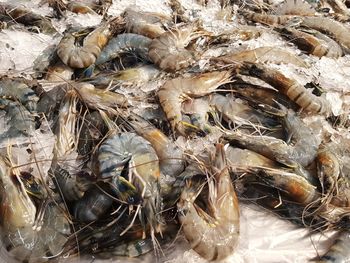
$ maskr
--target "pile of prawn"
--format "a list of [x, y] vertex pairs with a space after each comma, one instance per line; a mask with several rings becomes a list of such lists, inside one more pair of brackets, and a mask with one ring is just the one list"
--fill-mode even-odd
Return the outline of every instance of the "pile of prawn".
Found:
[[[85, 2], [51, 0], [40, 3], [51, 8], [55, 19], [63, 19], [68, 12], [103, 16], [102, 22], [94, 27], [81, 28], [69, 27], [60, 35], [51, 20], [24, 7], [0, 3], [1, 26], [10, 30], [33, 30], [53, 35], [58, 40], [56, 45], [48, 47], [34, 62], [33, 72], [25, 77], [9, 74], [0, 76], [0, 212], [1, 240], [9, 255], [19, 262], [47, 262], [86, 254], [101, 258], [136, 257], [152, 252], [160, 260], [166, 259], [165, 251], [179, 235], [183, 235], [192, 249], [207, 261], [223, 260], [233, 254], [240, 241], [240, 203], [253, 203], [300, 227], [316, 232], [332, 229], [339, 231], [339, 237], [326, 253], [317, 257], [318, 262], [341, 262], [349, 260], [350, 201], [349, 152], [348, 143], [323, 132], [322, 127], [312, 127], [304, 119], [315, 117], [337, 130], [348, 133], [349, 124], [348, 111], [336, 117], [327, 96], [327, 88], [315, 84], [305, 85], [285, 73], [277, 65], [286, 64], [305, 70], [313, 66], [306, 57], [337, 59], [348, 54], [350, 46], [349, 8], [341, 1], [287, 1], [277, 9], [267, 4], [259, 5], [254, 1], [220, 1], [219, 18], [229, 21], [232, 16], [240, 20], [240, 27], [226, 32], [216, 33], [209, 30], [197, 19], [192, 21], [181, 1], [169, 0], [173, 15], [142, 11], [130, 6], [119, 16], [110, 16], [108, 11], [113, 1], [89, 1]], [[253, 49], [234, 48], [234, 43], [258, 39], [266, 31], [299, 48], [303, 55], [296, 55], [284, 47], [263, 46]], [[207, 147], [192, 147], [203, 140]], [[220, 55], [207, 55], [214, 50], [221, 50]], [[208, 1], [198, 1], [205, 10]], [[325, 12], [326, 6], [333, 12]]]

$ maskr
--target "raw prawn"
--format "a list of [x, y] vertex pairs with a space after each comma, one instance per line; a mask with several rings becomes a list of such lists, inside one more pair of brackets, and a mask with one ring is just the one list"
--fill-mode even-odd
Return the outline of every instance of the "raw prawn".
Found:
[[217, 61], [221, 61], [225, 63], [245, 62], [256, 63], [258, 62], [263, 63], [270, 63], [279, 64], [283, 63], [288, 64], [292, 64], [299, 67], [308, 67], [307, 63], [297, 56], [281, 48], [275, 47], [261, 47], [250, 50], [246, 50], [236, 53], [232, 53], [212, 59], [212, 60]]
[[245, 134], [238, 131], [227, 135], [226, 137], [232, 142], [236, 143], [246, 148], [257, 152], [269, 158], [291, 167], [298, 167], [299, 164], [305, 167], [311, 163], [315, 158], [320, 144], [320, 140], [314, 136], [311, 129], [307, 127], [293, 111], [289, 109], [283, 119], [284, 127], [294, 143], [294, 145], [288, 145], [282, 140], [267, 136], [257, 136]]
[[109, 91], [109, 90], [95, 88], [92, 84], [86, 83], [75, 83], [74, 86], [75, 90], [78, 94], [81, 100], [90, 108], [99, 110], [103, 110], [110, 113], [117, 114], [116, 110], [120, 107], [126, 107], [128, 104], [128, 100], [124, 95]]
[[155, 13], [149, 12], [136, 11], [132, 9], [128, 8], [124, 11], [123, 16], [126, 22], [126, 28], [128, 32], [141, 35], [152, 39], [159, 36], [165, 32], [164, 28], [168, 28], [172, 26], [171, 18], [162, 14]]
[[35, 220], [36, 208], [24, 188], [23, 184], [16, 185], [15, 181], [19, 179], [16, 175], [11, 173], [10, 166], [2, 156], [0, 156], [0, 176], [1, 198], [0, 210], [1, 214], [2, 236], [4, 244], [9, 252], [19, 260], [23, 260], [29, 257], [35, 244], [35, 231], [33, 228]]
[[152, 40], [144, 36], [131, 33], [123, 33], [125, 34], [120, 34], [114, 38], [112, 38], [104, 48], [100, 54], [97, 58], [95, 64], [97, 65], [102, 64], [115, 58], [122, 53], [129, 52], [135, 54], [139, 56], [144, 60], [149, 61], [148, 54], [149, 47]]
[[183, 190], [179, 202], [177, 203], [178, 211], [178, 217], [182, 225], [182, 229], [192, 248], [201, 256], [207, 260], [220, 260], [225, 258], [232, 254], [238, 242], [239, 230], [239, 212], [238, 201], [226, 164], [224, 146], [219, 144], [216, 147], [216, 151], [211, 177], [208, 178], [208, 200], [207, 209], [200, 207], [195, 200], [201, 198], [201, 193], [204, 186], [196, 184], [192, 178], [187, 184]]
[[[33, 263], [48, 261], [46, 257], [49, 254], [55, 257], [59, 255], [66, 241], [66, 237], [70, 234], [70, 230], [69, 225], [65, 217], [57, 206], [47, 202], [46, 197], [40, 194], [42, 185], [38, 185], [32, 181], [31, 175], [27, 176], [28, 172], [22, 172], [17, 168], [13, 168], [13, 161], [0, 155], [0, 177], [1, 199], [0, 210], [1, 218], [0, 222], [2, 229], [1, 233], [2, 239], [2, 243], [12, 256], [19, 261]], [[40, 202], [47, 204], [37, 209], [31, 197], [35, 197]]]
[[43, 34], [44, 33], [52, 34], [57, 32], [57, 30], [52, 25], [50, 20], [40, 15], [33, 12], [29, 9], [23, 6], [17, 6], [6, 3], [1, 3], [0, 6], [0, 14], [4, 16], [8, 16], [10, 21], [13, 21], [32, 26], [37, 27], [42, 30]]
[[231, 95], [224, 96], [219, 94], [210, 94], [208, 98], [208, 102], [211, 107], [218, 111], [225, 121], [230, 122], [237, 126], [242, 126], [245, 128], [253, 127], [255, 130], [256, 128], [269, 129], [272, 127], [277, 125], [276, 121], [264, 114], [257, 111], [248, 105], [241, 102]]
[[112, 22], [102, 25], [91, 32], [84, 38], [83, 45], [79, 47], [75, 46], [76, 37], [77, 33], [67, 33], [61, 40], [57, 47], [57, 54], [63, 63], [73, 68], [84, 68], [88, 67], [94, 63], [100, 54], [103, 48], [108, 42], [113, 33], [119, 30], [123, 27], [123, 23], [120, 18], [115, 18]]
[[307, 28], [311, 28], [325, 33], [329, 35], [339, 44], [347, 51], [350, 49], [350, 30], [343, 25], [343, 24], [339, 22], [326, 17], [304, 17], [302, 20], [301, 25]]
[[285, 95], [281, 93], [270, 88], [265, 87], [258, 85], [253, 84], [246, 82], [238, 80], [229, 84], [230, 89], [236, 96], [248, 101], [248, 103], [253, 105], [253, 107], [258, 108], [262, 105], [266, 109], [267, 106], [272, 107], [276, 107], [276, 102], [296, 111], [300, 108], [296, 103], [292, 101]]
[[221, 85], [225, 84], [230, 82], [231, 72], [229, 71], [223, 71], [219, 72], [211, 72], [202, 74], [187, 78], [177, 78], [167, 81], [161, 88], [158, 92], [159, 101], [172, 127], [172, 129], [177, 131], [182, 135], [186, 134], [186, 129], [184, 124], [182, 121], [181, 105], [184, 99], [190, 97], [198, 97], [203, 96], [212, 92]]
[[91, 79], [87, 80], [90, 84], [92, 84], [96, 87], [106, 87], [109, 85], [111, 86], [111, 90], [113, 90], [113, 87], [126, 86], [139, 86], [157, 78], [157, 77], [162, 76], [162, 72], [153, 65], [141, 65], [136, 67], [118, 71], [119, 72], [114, 72], [110, 74], [100, 74]]
[[263, 24], [273, 26], [283, 25], [291, 23], [291, 21], [295, 20], [295, 18], [299, 18], [297, 16], [293, 15], [277, 15], [265, 14], [261, 14], [249, 11], [240, 11], [240, 12], [245, 18], [254, 22]]
[[[242, 169], [242, 172], [247, 172], [246, 176], [253, 175], [257, 175], [257, 181], [261, 184], [269, 186], [277, 189], [288, 196], [291, 200], [303, 204], [309, 204], [318, 200], [320, 196], [319, 192], [317, 190], [316, 186], [312, 185], [309, 181], [297, 174], [286, 171], [281, 169], [256, 167], [251, 166], [251, 167]], [[248, 180], [252, 178], [247, 178]]]
[[[143, 209], [146, 220], [151, 224], [152, 231], [159, 231], [161, 204], [161, 199], [159, 185], [159, 179], [160, 173], [158, 156], [149, 142], [143, 138], [131, 132], [126, 132], [110, 136], [100, 145], [97, 157], [99, 174], [100, 178], [105, 180], [111, 178], [115, 191], [120, 199], [130, 204], [138, 204], [142, 202]], [[129, 181], [124, 177], [128, 177]]]
[[329, 249], [326, 254], [325, 254], [318, 260], [314, 262], [323, 263], [335, 263], [339, 262], [339, 263], [343, 262], [347, 262], [350, 258], [349, 243], [350, 245], [350, 233], [347, 231], [343, 231], [339, 233], [337, 238], [334, 243]]
[[102, 185], [98, 187], [94, 186], [87, 191], [82, 198], [78, 200], [74, 203], [73, 210], [74, 217], [78, 220], [84, 222], [89, 222], [98, 220], [105, 216], [107, 212], [111, 207], [114, 201], [113, 198], [108, 195], [104, 192], [106, 187]]
[[5, 78], [0, 81], [0, 98], [10, 99], [16, 101], [18, 100], [24, 106], [31, 112], [34, 113], [36, 112], [37, 103], [39, 100], [38, 96], [35, 93], [32, 89], [28, 87], [25, 83], [18, 81]]
[[242, 71], [239, 73], [250, 75], [261, 79], [271, 85], [282, 93], [286, 95], [293, 101], [297, 103], [300, 107], [308, 112], [319, 113], [328, 116], [330, 113], [330, 106], [328, 102], [325, 98], [317, 96], [307, 91], [306, 88], [293, 79], [288, 78], [279, 71], [274, 69], [268, 68], [262, 65], [256, 64], [247, 64], [242, 66]]
[[78, 99], [75, 91], [71, 90], [72, 91], [67, 92], [59, 110], [58, 121], [56, 128], [56, 134], [57, 138], [56, 143], [54, 150], [55, 156], [55, 163], [63, 164], [69, 159], [71, 158], [71, 154], [75, 152], [77, 145], [77, 121], [78, 113], [76, 108], [77, 106]]
[[309, 33], [289, 27], [284, 27], [278, 28], [274, 28], [296, 45], [302, 50], [306, 52], [315, 56], [320, 57], [324, 56], [332, 58], [337, 58], [343, 55], [343, 51], [337, 42], [325, 35], [317, 31], [313, 31]]
[[157, 38], [153, 39], [149, 47], [149, 52], [148, 54], [151, 60], [160, 68], [165, 71], [174, 72], [181, 69], [186, 68], [193, 64], [196, 60], [196, 53], [192, 51], [186, 49], [190, 42], [204, 34], [201, 32], [196, 32], [192, 26], [189, 26], [181, 28], [176, 29], [164, 33]]

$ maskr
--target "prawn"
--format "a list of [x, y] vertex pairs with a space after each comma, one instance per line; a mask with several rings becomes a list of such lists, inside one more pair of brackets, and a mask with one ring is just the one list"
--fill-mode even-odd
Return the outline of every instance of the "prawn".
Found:
[[266, 47], [266, 46], [250, 50], [246, 50], [236, 53], [232, 53], [212, 59], [213, 60], [231, 64], [237, 62], [246, 62], [255, 63], [259, 62], [264, 63], [270, 63], [279, 64], [283, 63], [288, 64], [292, 64], [299, 67], [308, 67], [307, 63], [303, 60], [297, 56], [281, 48], [275, 47]]
[[317, 190], [316, 186], [312, 185], [308, 180], [302, 177], [298, 174], [292, 173], [284, 170], [273, 168], [262, 167], [258, 167], [250, 166], [251, 167], [241, 169], [246, 172], [246, 176], [252, 175], [256, 175], [257, 179], [260, 184], [266, 185], [277, 189], [288, 196], [293, 201], [303, 204], [307, 205], [312, 203], [318, 200], [320, 196], [319, 192]]
[[219, 44], [224, 43], [228, 41], [237, 41], [241, 40], [246, 41], [251, 39], [255, 39], [259, 37], [260, 37], [263, 32], [263, 30], [254, 26], [250, 26], [246, 25], [244, 26], [242, 25], [238, 28], [227, 30], [215, 36], [213, 36], [212, 40], [209, 42], [212, 44]]
[[123, 16], [126, 22], [126, 31], [132, 33], [142, 35], [151, 39], [155, 38], [159, 36], [165, 32], [164, 28], [168, 28], [172, 26], [171, 18], [163, 14], [147, 12], [136, 11], [128, 7], [124, 12]]
[[28, 25], [40, 28], [41, 29], [43, 33], [50, 34], [56, 33], [57, 31], [52, 25], [50, 20], [40, 15], [33, 12], [29, 9], [23, 6], [17, 6], [6, 3], [1, 3], [0, 6], [0, 14], [4, 16], [8, 16], [11, 21], [13, 21], [21, 23], [25, 25]]
[[[9, 143], [9, 139], [12, 138], [16, 140], [20, 137], [24, 137], [31, 136], [35, 129], [35, 125], [34, 116], [20, 103], [16, 101], [14, 102], [8, 100], [0, 99], [0, 106], [2, 106], [6, 112], [5, 117], [6, 123], [7, 128], [1, 132], [0, 139], [0, 146], [3, 147]], [[16, 142], [17, 143], [20, 141]]]
[[350, 30], [347, 28], [341, 23], [332, 19], [324, 17], [304, 17], [300, 25], [307, 28], [311, 28], [325, 33], [329, 35], [339, 44], [347, 51], [350, 49]]
[[285, 25], [291, 23], [292, 20], [298, 19], [298, 16], [292, 15], [281, 15], [261, 14], [257, 13], [250, 11], [244, 10], [239, 12], [247, 19], [254, 22], [272, 26]]
[[281, 33], [285, 37], [295, 44], [298, 48], [312, 55], [319, 57], [326, 56], [324, 57], [337, 58], [343, 56], [343, 51], [337, 42], [325, 35], [317, 31], [313, 31], [310, 33], [299, 30], [289, 27], [282, 27], [280, 28], [276, 27], [275, 30]]
[[320, 257], [321, 258], [315, 262], [322, 263], [330, 263], [343, 262], [347, 262], [350, 258], [349, 246], [350, 242], [350, 233], [347, 231], [341, 231], [336, 239], [334, 243], [324, 255]]
[[[12, 159], [0, 155], [0, 175], [1, 201], [0, 208], [1, 220], [0, 222], [2, 229], [1, 235], [2, 239], [2, 243], [13, 257], [22, 262], [44, 262], [46, 255], [50, 254], [54, 257], [59, 255], [66, 241], [66, 237], [70, 232], [70, 227], [65, 217], [59, 209], [48, 202], [45, 195], [42, 191], [42, 185], [38, 184], [31, 174], [27, 172], [21, 171], [13, 166]], [[37, 203], [30, 198], [35, 196], [35, 200], [39, 201], [39, 208], [35, 207]], [[9, 157], [11, 148], [7, 148]]]
[[[158, 157], [154, 149], [148, 141], [134, 133], [128, 132], [121, 133], [109, 136], [101, 145], [98, 150], [97, 158], [99, 177], [104, 180], [108, 178], [112, 178], [113, 188], [121, 200], [131, 205], [142, 203], [144, 214], [147, 220], [151, 224], [152, 235], [159, 230], [161, 220], [160, 216], [161, 206], [161, 200], [159, 182], [160, 170]], [[126, 176], [130, 178], [127, 182]]]
[[122, 85], [139, 86], [143, 85], [150, 81], [154, 80], [158, 77], [161, 77], [163, 73], [153, 65], [141, 65], [136, 67], [118, 71], [118, 72], [110, 74], [104, 74], [98, 75], [92, 79], [88, 81], [89, 83], [99, 87], [102, 86], [107, 87], [105, 86], [111, 85], [111, 89], [116, 86]]
[[164, 33], [158, 37], [152, 40], [149, 47], [149, 51], [148, 55], [151, 60], [155, 64], [161, 69], [168, 72], [174, 72], [184, 68], [186, 68], [196, 62], [197, 56], [196, 52], [192, 51], [186, 49], [190, 42], [204, 34], [203, 32], [195, 32], [193, 26], [189, 26], [180, 28], [170, 31]]
[[223, 71], [219, 72], [213, 72], [205, 73], [191, 77], [185, 78], [176, 78], [168, 81], [162, 86], [158, 92], [158, 96], [160, 103], [167, 118], [170, 122], [171, 126], [173, 130], [178, 132], [182, 135], [186, 135], [186, 131], [184, 123], [182, 123], [182, 118], [181, 105], [185, 98], [198, 97], [203, 96], [212, 92], [221, 85], [225, 84], [230, 82], [231, 75], [231, 71]]
[[114, 38], [112, 38], [104, 48], [100, 54], [97, 58], [95, 64], [98, 65], [102, 64], [115, 58], [121, 53], [130, 52], [139, 56], [144, 60], [149, 61], [148, 52], [150, 44], [152, 40], [149, 38], [144, 36], [131, 33], [123, 33], [125, 34], [120, 34]]
[[106, 187], [102, 186], [95, 186], [91, 188], [85, 193], [83, 197], [75, 202], [73, 206], [73, 210], [74, 218], [80, 221], [85, 222], [90, 222], [98, 220], [105, 216], [107, 211], [110, 209], [114, 201], [113, 198], [104, 193]]
[[274, 69], [268, 68], [262, 65], [258, 64], [251, 64], [245, 63], [242, 67], [240, 73], [245, 74], [259, 78], [266, 82], [275, 88], [283, 94], [286, 95], [303, 109], [309, 112], [317, 113], [328, 116], [330, 113], [330, 106], [328, 102], [325, 98], [314, 95], [307, 91], [305, 87], [300, 84], [296, 81], [288, 78], [279, 71]]
[[201, 256], [207, 260], [220, 260], [229, 256], [234, 250], [238, 243], [239, 229], [239, 213], [238, 200], [226, 165], [224, 147], [223, 145], [219, 144], [216, 147], [216, 151], [212, 173], [207, 182], [208, 186], [208, 207], [206, 211], [196, 203], [196, 200], [201, 198], [203, 186], [196, 184], [193, 179], [188, 182], [182, 192], [179, 200], [177, 204], [178, 210], [178, 217], [182, 226], [183, 231], [192, 248]]
[[121, 31], [123, 24], [121, 18], [115, 18], [112, 22], [102, 25], [91, 32], [85, 37], [82, 46], [78, 47], [75, 44], [77, 33], [66, 33], [65, 35], [61, 40], [57, 47], [57, 54], [63, 63], [73, 68], [84, 68], [88, 67], [94, 63], [100, 54], [103, 48], [108, 42], [110, 37], [117, 31]]
[[23, 184], [16, 185], [14, 181], [18, 180], [18, 175], [11, 173], [9, 164], [3, 156], [0, 156], [0, 174], [1, 200], [0, 208], [2, 232], [2, 240], [8, 251], [15, 257], [20, 260], [27, 258], [29, 258], [32, 249], [34, 249], [35, 239], [35, 231], [33, 228], [35, 220], [36, 208], [24, 188]]
[[103, 110], [109, 113], [116, 114], [119, 107], [124, 107], [128, 106], [128, 100], [124, 95], [120, 94], [104, 89], [98, 89], [94, 87], [94, 85], [87, 83], [76, 83], [74, 86], [75, 91], [77, 92], [80, 98], [89, 108], [99, 110]]
[[316, 214], [315, 216], [313, 209], [305, 209], [305, 205], [294, 201], [290, 201], [285, 199], [281, 200], [281, 192], [280, 190], [256, 183], [253, 182], [245, 185], [246, 189], [244, 191], [240, 196], [244, 198], [252, 201], [253, 203], [263, 207], [264, 208], [269, 210], [283, 219], [286, 219], [300, 227], [308, 227], [320, 229], [321, 227], [326, 226], [328, 222], [324, 219]]
[[55, 157], [54, 160], [59, 164], [63, 164], [69, 159], [71, 155], [75, 153], [76, 148], [77, 144], [77, 135], [76, 137], [77, 129], [77, 119], [78, 113], [76, 108], [78, 100], [75, 92], [72, 90], [67, 92], [65, 97], [61, 105], [58, 116], [58, 121], [55, 132], [57, 137], [56, 144], [54, 150]]
[[219, 94], [210, 94], [208, 100], [209, 105], [213, 108], [220, 113], [225, 121], [233, 123], [238, 126], [250, 127], [266, 129], [270, 129], [270, 127], [277, 125], [276, 121], [261, 113], [249, 106], [241, 102], [231, 95], [224, 96]]
[[18, 81], [5, 78], [0, 81], [0, 98], [4, 98], [10, 100], [19, 101], [22, 105], [26, 107], [29, 112], [35, 113], [36, 111], [37, 103], [39, 100], [38, 96], [35, 93], [32, 89], [28, 87], [25, 83]]
[[341, 171], [339, 162], [335, 154], [334, 154], [328, 150], [321, 150], [317, 155], [317, 160], [316, 158], [317, 166], [317, 173], [321, 185], [322, 191], [325, 197], [332, 197], [333, 193], [336, 189], [337, 187], [337, 183], [338, 179], [340, 176]]
[[299, 109], [298, 105], [291, 101], [287, 96], [276, 91], [271, 88], [267, 88], [259, 85], [255, 85], [248, 82], [240, 81], [239, 80], [234, 82], [229, 85], [230, 89], [236, 96], [248, 101], [249, 104], [253, 104], [253, 107], [258, 107], [262, 104], [266, 110], [266, 106], [271, 107], [276, 107], [276, 102], [285, 106], [290, 109], [297, 110]]
[[[226, 156], [228, 164], [237, 177], [247, 188], [252, 187], [252, 184], [256, 183], [258, 184], [267, 183], [268, 187], [276, 187], [274, 188], [284, 187], [282, 182], [288, 181], [288, 175], [291, 174], [290, 182], [287, 187], [290, 187], [290, 190], [283, 189], [288, 192], [292, 191], [293, 187], [292, 184], [299, 185], [299, 190], [304, 189], [309, 189], [305, 192], [301, 192], [308, 196], [307, 191], [312, 195], [316, 196], [315, 187], [310, 183], [311, 179], [310, 176], [303, 178], [300, 175], [295, 173], [292, 169], [285, 168], [281, 168], [277, 162], [251, 150], [232, 147], [228, 147], [226, 151]], [[264, 170], [267, 175], [263, 175], [271, 178], [265, 180], [265, 179], [259, 175], [259, 169]], [[302, 170], [305, 176], [307, 175], [307, 171]], [[248, 171], [251, 168], [250, 172], [254, 171], [251, 175]], [[254, 174], [258, 174], [257, 177], [252, 177]], [[300, 181], [296, 176], [301, 177]]]
[[320, 140], [314, 136], [311, 129], [307, 127], [295, 113], [291, 109], [287, 110], [283, 119], [283, 125], [288, 134], [293, 137], [292, 138], [294, 145], [288, 145], [282, 140], [267, 136], [257, 136], [244, 134], [238, 131], [225, 136], [227, 138], [232, 142], [234, 142], [246, 148], [257, 152], [269, 158], [277, 161], [290, 167], [298, 167], [299, 165], [307, 166], [316, 158], [319, 145], [320, 145]]
[[272, 168], [277, 168], [278, 164], [274, 161], [260, 154], [253, 151], [247, 149], [243, 149], [230, 146], [226, 148], [226, 158], [229, 166], [235, 171], [236, 167], [245, 167], [256, 166]]

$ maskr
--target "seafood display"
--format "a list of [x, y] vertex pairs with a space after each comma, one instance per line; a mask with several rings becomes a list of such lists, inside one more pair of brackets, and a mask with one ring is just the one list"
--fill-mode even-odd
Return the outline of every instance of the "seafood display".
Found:
[[[266, 211], [272, 215], [312, 234], [336, 231], [337, 235], [321, 253], [315, 249], [314, 257], [307, 260], [321, 262], [349, 262], [350, 190], [350, 115], [349, 84], [343, 79], [350, 78], [349, 67], [350, 31], [348, 1], [249, 1], [199, 1], [175, 0], [163, 1], [157, 11], [118, 1], [105, 0], [95, 1], [44, 0], [39, 3], [0, 3], [0, 33], [24, 33], [39, 38], [50, 39], [33, 60], [30, 67], [17, 69], [19, 58], [10, 60], [10, 65], [0, 76], [0, 234], [3, 251], [16, 262], [73, 262], [81, 257], [104, 259], [146, 257], [151, 254], [154, 262], [169, 262], [168, 254], [179, 239], [200, 258], [207, 261], [230, 260], [246, 237], [241, 229], [245, 221], [253, 222], [254, 218], [242, 218], [242, 207], [247, 206]], [[324, 65], [339, 69], [334, 76], [327, 72]], [[11, 45], [7, 43], [5, 52], [11, 53]]]

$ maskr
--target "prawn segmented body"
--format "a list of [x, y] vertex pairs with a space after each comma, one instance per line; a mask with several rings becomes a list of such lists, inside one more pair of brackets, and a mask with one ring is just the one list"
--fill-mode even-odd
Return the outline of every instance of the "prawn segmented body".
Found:
[[188, 50], [186, 48], [192, 40], [199, 37], [200, 33], [195, 32], [191, 26], [187, 27], [181, 28], [166, 32], [154, 39], [152, 41], [149, 47], [149, 52], [148, 54], [151, 60], [160, 68], [165, 71], [172, 72], [191, 66], [196, 60], [196, 52]]
[[309, 54], [319, 57], [326, 56], [324, 57], [337, 58], [343, 56], [343, 51], [337, 42], [325, 35], [317, 31], [311, 32], [310, 33], [299, 30], [289, 27], [274, 28], [278, 31], [301, 49]]
[[329, 35], [339, 44], [347, 51], [350, 49], [350, 30], [343, 25], [343, 24], [339, 22], [326, 17], [306, 17], [302, 19], [301, 26], [303, 26], [307, 28], [311, 28], [325, 33]]
[[262, 65], [256, 64], [245, 64], [242, 68], [242, 73], [245, 74], [245, 70], [247, 70], [249, 75], [259, 78], [266, 82], [277, 89], [283, 94], [287, 95], [290, 99], [296, 103], [303, 109], [308, 112], [318, 113], [326, 116], [330, 115], [330, 106], [328, 102], [325, 98], [316, 96], [310, 92], [308, 92], [304, 86], [300, 84], [295, 80], [289, 78], [284, 75], [279, 71], [274, 69], [268, 68]]
[[272, 26], [284, 25], [291, 22], [293, 19], [297, 17], [298, 16], [292, 15], [277, 15], [265, 14], [261, 14], [249, 11], [241, 11], [241, 14], [247, 19], [254, 22]]
[[104, 48], [98, 57], [95, 63], [97, 65], [102, 64], [117, 57], [120, 53], [129, 52], [135, 54], [139, 56], [144, 60], [149, 61], [148, 54], [149, 46], [152, 40], [144, 36], [131, 33], [123, 33], [125, 34], [120, 34], [114, 38], [112, 38]]

